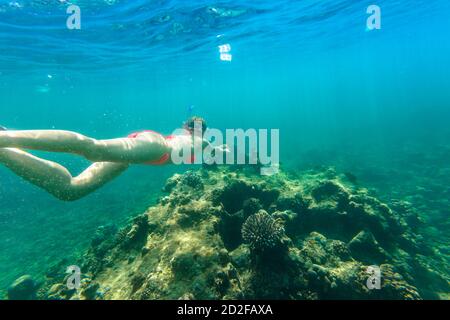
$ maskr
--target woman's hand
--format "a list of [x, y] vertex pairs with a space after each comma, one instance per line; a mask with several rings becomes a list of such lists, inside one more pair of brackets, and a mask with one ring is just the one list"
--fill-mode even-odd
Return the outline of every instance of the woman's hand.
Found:
[[231, 152], [228, 146], [229, 145], [224, 144], [219, 146], [214, 147], [215, 150], [218, 151], [226, 153], [230, 153]]

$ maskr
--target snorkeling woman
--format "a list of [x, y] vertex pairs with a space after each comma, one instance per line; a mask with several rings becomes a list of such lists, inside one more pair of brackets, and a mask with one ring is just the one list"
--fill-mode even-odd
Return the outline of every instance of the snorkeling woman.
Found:
[[[203, 147], [210, 146], [210, 143], [194, 133], [194, 127], [201, 126], [203, 134], [206, 129], [206, 122], [201, 117], [192, 117], [185, 122], [180, 134], [165, 136], [153, 131], [148, 130], [134, 133], [125, 138], [98, 140], [74, 132], [58, 130], [36, 130], [12, 131], [0, 126], [0, 163], [7, 167], [20, 177], [45, 190], [57, 198], [64, 201], [72, 201], [77, 200], [93, 192], [121, 174], [132, 164], [164, 165], [172, 163], [171, 154], [180, 154], [184, 150], [191, 150], [192, 155], [194, 145], [199, 142]], [[73, 177], [65, 167], [57, 163], [39, 158], [21, 149], [68, 153], [79, 155], [94, 163], [78, 176]], [[218, 146], [211, 149], [227, 152], [226, 146]]]

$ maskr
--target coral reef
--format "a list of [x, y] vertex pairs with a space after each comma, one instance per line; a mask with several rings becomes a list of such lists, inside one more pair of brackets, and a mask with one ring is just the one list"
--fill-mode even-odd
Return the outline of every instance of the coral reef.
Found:
[[[450, 291], [448, 270], [442, 257], [422, 235], [423, 228], [419, 214], [413, 209], [398, 203], [386, 204], [371, 195], [368, 190], [354, 184], [354, 179], [348, 179], [348, 174], [337, 174], [333, 169], [288, 173], [284, 172], [270, 177], [262, 177], [251, 167], [234, 170], [223, 167], [212, 167], [171, 177], [163, 189], [167, 194], [161, 197], [159, 203], [131, 221], [126, 227], [118, 230], [106, 225], [97, 231], [89, 249], [79, 262], [82, 272], [81, 289], [69, 291], [64, 284], [67, 277], [61, 270], [52, 274], [38, 292], [39, 298], [46, 299], [320, 299], [435, 299], [444, 297]], [[369, 278], [368, 266], [379, 266], [381, 274], [381, 289], [371, 289], [366, 285]]]

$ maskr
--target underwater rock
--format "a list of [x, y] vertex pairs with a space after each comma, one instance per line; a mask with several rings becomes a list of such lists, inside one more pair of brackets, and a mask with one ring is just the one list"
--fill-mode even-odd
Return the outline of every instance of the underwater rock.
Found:
[[296, 193], [293, 197], [281, 195], [276, 204], [278, 210], [282, 211], [289, 210], [290, 210], [297, 213], [301, 212], [307, 209], [309, 205], [309, 202], [304, 198], [302, 194], [298, 193]]
[[244, 201], [255, 196], [255, 188], [245, 182], [240, 180], [228, 182], [223, 188], [215, 190], [213, 194], [213, 202], [216, 204], [221, 204], [227, 212], [231, 214], [235, 213], [241, 209], [243, 205]]
[[403, 276], [396, 272], [395, 271], [393, 266], [388, 264], [382, 264], [380, 267], [382, 278], [381, 290], [370, 290], [369, 296], [373, 299], [379, 299], [402, 300], [421, 300], [421, 297], [419, 293], [417, 288], [411, 285], [405, 281]]
[[60, 300], [65, 299], [61, 296], [61, 292], [67, 287], [60, 283], [57, 284], [55, 284], [49, 288], [46, 294], [46, 299], [51, 300]]
[[195, 298], [193, 294], [191, 293], [186, 293], [184, 294], [177, 299], [180, 300], [186, 300], [184, 301], [194, 300]]
[[[105, 226], [100, 226], [96, 231], [91, 242], [91, 248], [92, 250], [98, 258], [104, 257], [112, 247], [116, 246], [115, 235], [117, 234], [117, 230], [116, 226], [112, 225], [107, 225]], [[124, 239], [119, 239], [120, 243]]]
[[[66, 289], [64, 271], [53, 270], [44, 285], [45, 291], [40, 297], [50, 299], [320, 299], [419, 299], [425, 297], [438, 298], [448, 291], [449, 278], [442, 266], [447, 263], [440, 252], [445, 252], [445, 248], [430, 248], [426, 238], [420, 235], [424, 230], [415, 209], [398, 202], [391, 206], [370, 195], [368, 190], [355, 185], [346, 177], [326, 168], [290, 174], [282, 171], [277, 175], [266, 177], [253, 170], [228, 168], [218, 166], [175, 175], [169, 179], [164, 189], [168, 193], [157, 203], [117, 232], [113, 226], [102, 226], [94, 235], [91, 245], [79, 261], [83, 274], [82, 287], [77, 292]], [[367, 266], [379, 264], [382, 274], [381, 290], [368, 290], [366, 283], [368, 278]]]
[[138, 272], [131, 277], [131, 281], [130, 282], [132, 287], [131, 288], [131, 289], [133, 293], [135, 292], [142, 287], [146, 279], [146, 278], [142, 273]]
[[[276, 219], [280, 219], [286, 225], [292, 226], [292, 224], [294, 224], [299, 215], [297, 213], [290, 210], [287, 210], [283, 211], [276, 211], [271, 215]], [[295, 232], [295, 228], [291, 228], [293, 233]]]
[[129, 246], [136, 245], [140, 242], [144, 241], [147, 235], [148, 227], [149, 229], [148, 216], [146, 215], [141, 215], [135, 218], [134, 217], [133, 223], [130, 230], [127, 233], [121, 244], [124, 246]]
[[198, 173], [193, 171], [189, 171], [183, 175], [180, 181], [181, 183], [182, 184], [190, 187], [196, 189], [203, 189], [203, 181], [201, 175]]
[[117, 231], [117, 229], [114, 225], [110, 224], [111, 225], [100, 226], [96, 231], [91, 242], [91, 246], [97, 246], [109, 238], [113, 235], [115, 235]]
[[379, 245], [372, 233], [367, 231], [361, 231], [349, 242], [348, 246], [350, 250], [353, 257], [363, 262], [371, 264], [378, 264], [385, 261], [388, 255]]
[[[366, 285], [368, 277], [367, 266], [351, 258], [344, 243], [328, 239], [322, 235], [316, 233], [312, 233], [305, 241], [301, 253], [305, 260], [305, 266], [308, 266], [307, 276], [309, 283], [308, 288], [316, 292], [316, 296], [320, 299], [406, 299], [413, 297], [416, 299], [421, 299], [416, 288], [405, 281], [399, 273], [393, 272], [391, 266], [385, 265], [380, 265], [382, 282], [380, 290], [370, 290]], [[340, 248], [341, 253], [337, 255], [335, 253], [336, 248]]]
[[178, 184], [180, 181], [182, 177], [181, 175], [177, 174], [176, 174], [167, 180], [167, 181], [164, 187], [163, 186], [163, 191], [167, 192], [171, 192]]
[[36, 298], [37, 289], [38, 287], [36, 283], [30, 275], [24, 275], [15, 280], [8, 289], [8, 300], [31, 300]]
[[186, 228], [192, 227], [192, 225], [200, 222], [216, 211], [210, 207], [207, 203], [200, 201], [192, 201], [187, 204], [178, 208], [177, 211], [177, 222], [181, 227]]
[[357, 184], [358, 180], [358, 179], [353, 173], [349, 172], [344, 172], [344, 175], [346, 179], [350, 182], [354, 184]]
[[246, 217], [250, 216], [252, 214], [259, 212], [262, 208], [262, 206], [259, 200], [255, 198], [249, 198], [243, 202], [243, 206], [242, 209], [245, 216]]
[[83, 290], [82, 294], [86, 300], [93, 300], [97, 298], [98, 294], [98, 291], [100, 287], [98, 283], [91, 283]]
[[250, 250], [248, 246], [246, 245], [240, 245], [239, 247], [229, 253], [232, 260], [234, 265], [235, 265], [239, 268], [245, 268], [249, 266], [250, 258]]
[[236, 213], [232, 215], [224, 211], [221, 215], [221, 218], [218, 227], [219, 233], [226, 249], [231, 251], [238, 247], [242, 242], [241, 227], [245, 220], [245, 218], [243, 210], [241, 210]]
[[313, 198], [317, 201], [328, 200], [334, 200], [338, 202], [342, 201], [344, 199], [348, 199], [349, 195], [343, 186], [335, 181], [330, 180], [320, 182], [312, 191], [311, 194]]
[[212, 199], [215, 204], [221, 204], [228, 213], [233, 214], [242, 209], [245, 201], [251, 198], [254, 198], [259, 200], [263, 207], [267, 207], [277, 199], [280, 193], [279, 189], [273, 188], [268, 188], [263, 184], [253, 184], [241, 179], [233, 179], [226, 182], [225, 186], [223, 188], [215, 190], [212, 195]]

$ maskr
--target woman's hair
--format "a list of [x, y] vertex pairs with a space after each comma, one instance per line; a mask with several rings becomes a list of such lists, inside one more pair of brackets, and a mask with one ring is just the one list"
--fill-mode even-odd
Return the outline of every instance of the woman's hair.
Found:
[[207, 128], [207, 126], [206, 122], [203, 118], [196, 116], [194, 116], [190, 118], [184, 123], [183, 128], [187, 130], [192, 133], [194, 133], [195, 125], [199, 126], [201, 125], [203, 135]]

